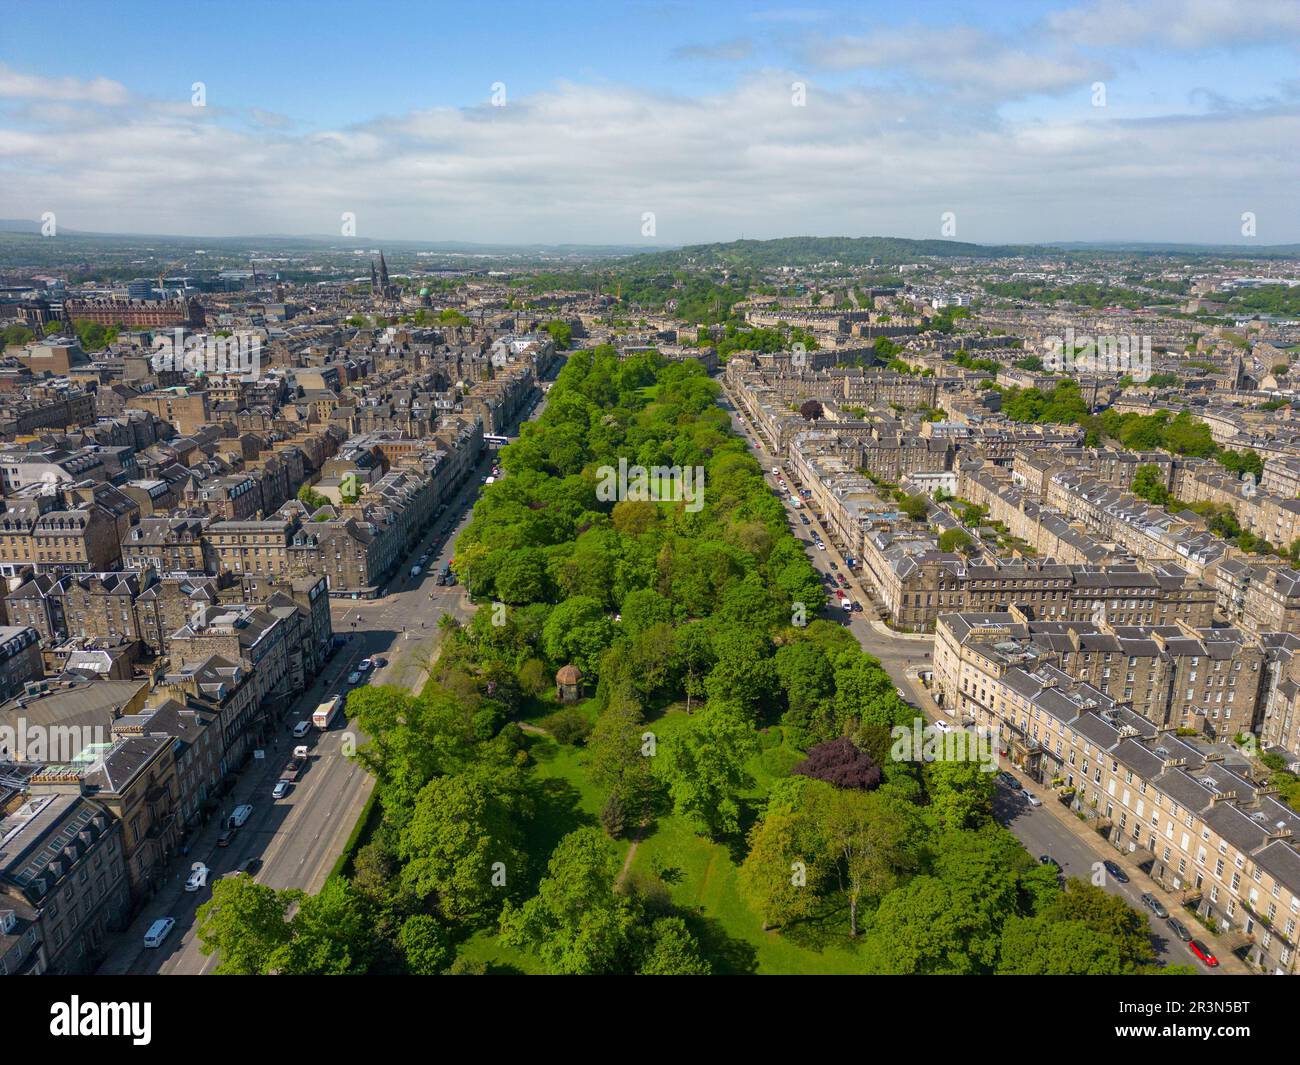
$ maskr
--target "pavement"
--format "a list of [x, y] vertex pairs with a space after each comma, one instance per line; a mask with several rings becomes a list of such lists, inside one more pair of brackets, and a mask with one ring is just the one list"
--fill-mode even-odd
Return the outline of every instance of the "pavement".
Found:
[[[1060, 863], [1064, 877], [1077, 876], [1091, 883], [1103, 860], [1113, 861], [1130, 876], [1127, 885], [1106, 874], [1102, 879], [1102, 889], [1121, 896], [1148, 919], [1158, 960], [1165, 964], [1188, 963], [1209, 974], [1248, 974], [1252, 972], [1230, 950], [1227, 942], [1198, 923], [1179, 902], [1107, 844], [1059, 800], [1055, 793], [1013, 772], [1022, 787], [1019, 792], [999, 780], [994, 802], [993, 814], [1035, 857], [1049, 855]], [[797, 537], [801, 530], [820, 537], [826, 551], [815, 550], [813, 542], [806, 545], [815, 568], [826, 577], [845, 574], [851, 597], [864, 604], [864, 610], [847, 615], [838, 606], [828, 605], [822, 616], [848, 626], [866, 652], [878, 658], [902, 695], [927, 721], [948, 720], [917, 675], [932, 668], [933, 634], [897, 633], [871, 613], [872, 596], [861, 577], [847, 566], [833, 538], [807, 506], [795, 509], [770, 474], [771, 467], [784, 464], [743, 424], [739, 406], [724, 387], [723, 393], [731, 408], [732, 426], [748, 443], [774, 490], [780, 494]], [[1209, 946], [1221, 965], [1208, 969], [1140, 899], [1145, 891], [1153, 895], [1201, 941]], [[1043, 801], [1035, 808], [1023, 796], [1028, 789]], [[801, 513], [810, 519], [807, 527], [798, 519]]]
[[[349, 755], [367, 738], [339, 717], [329, 731], [310, 730], [301, 740], [291, 736], [292, 727], [328, 696], [352, 690], [346, 679], [362, 659], [383, 656], [387, 664], [369, 671], [359, 683], [393, 684], [418, 693], [427, 679], [441, 639], [437, 621], [446, 613], [467, 622], [475, 610], [461, 585], [438, 586], [435, 575], [453, 557], [455, 540], [466, 524], [497, 453], [489, 450], [443, 513], [397, 569], [379, 599], [333, 598], [330, 603], [334, 632], [348, 639], [331, 657], [309, 690], [296, 701], [262, 758], [248, 762], [217, 814], [189, 840], [189, 854], [174, 858], [157, 892], [147, 901], [126, 930], [110, 938], [99, 974], [211, 974], [218, 961], [200, 951], [194, 917], [199, 906], [211, 897], [211, 883], [254, 860], [260, 863], [253, 875], [257, 881], [277, 889], [296, 888], [312, 894], [320, 890], [341, 853], [373, 789], [374, 781]], [[306, 744], [311, 753], [308, 768], [284, 798], [273, 800], [271, 792], [294, 746]], [[215, 842], [235, 805], [252, 804], [253, 812], [226, 848]], [[143, 936], [155, 918], [173, 916], [178, 924], [158, 949], [143, 948]], [[208, 868], [207, 886], [192, 893], [184, 887], [196, 862]], [[431, 554], [418, 577], [409, 573], [425, 550]], [[544, 400], [530, 417], [544, 410]]]

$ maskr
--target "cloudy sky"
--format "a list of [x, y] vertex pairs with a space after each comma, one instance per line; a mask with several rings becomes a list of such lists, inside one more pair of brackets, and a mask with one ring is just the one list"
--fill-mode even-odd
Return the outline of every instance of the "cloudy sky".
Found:
[[[358, 236], [393, 239], [662, 245], [807, 234], [939, 237], [945, 211], [955, 215], [956, 239], [977, 241], [1122, 240], [1242, 243], [1242, 213], [1254, 213], [1258, 244], [1300, 242], [1300, 0], [1079, 0], [967, 3], [671, 2], [389, 2], [51, 3], [7, 9], [0, 33], [0, 218], [36, 219], [52, 210], [63, 227], [80, 230], [210, 235], [339, 233], [345, 211], [355, 216]], [[654, 236], [643, 235], [645, 213], [654, 214]]]

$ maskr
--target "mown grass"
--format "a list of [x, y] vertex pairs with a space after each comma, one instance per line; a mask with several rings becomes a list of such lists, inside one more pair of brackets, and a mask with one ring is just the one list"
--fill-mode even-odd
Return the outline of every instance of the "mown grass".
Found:
[[[662, 883], [675, 905], [687, 920], [718, 974], [830, 974], [862, 972], [857, 946], [848, 939], [846, 910], [836, 899], [829, 903], [826, 912], [782, 932], [762, 930], [761, 922], [739, 894], [738, 865], [745, 851], [742, 838], [717, 841], [706, 838], [685, 818], [666, 811], [656, 818], [645, 837], [639, 842], [628, 873], [641, 884]], [[538, 810], [529, 830], [528, 847], [534, 865], [531, 880], [541, 879], [551, 852], [562, 836], [585, 824], [596, 824], [604, 796], [591, 782], [586, 770], [587, 753], [583, 748], [557, 744], [552, 738], [530, 734], [526, 740], [533, 758]], [[780, 726], [761, 733], [762, 750], [747, 765], [753, 783], [742, 795], [746, 805], [745, 828], [752, 824], [773, 781], [786, 775], [803, 754], [789, 743]], [[485, 963], [495, 973], [539, 973], [545, 968], [534, 956], [503, 946], [492, 929], [479, 932], [461, 945], [460, 954]], [[676, 703], [647, 725], [661, 742], [687, 724], [684, 706]], [[626, 860], [630, 842], [618, 841], [620, 861]]]

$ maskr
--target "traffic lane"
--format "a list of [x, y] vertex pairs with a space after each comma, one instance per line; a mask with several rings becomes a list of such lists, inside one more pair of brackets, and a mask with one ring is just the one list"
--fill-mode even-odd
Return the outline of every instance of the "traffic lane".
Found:
[[[1051, 811], [1028, 805], [1023, 791], [1017, 792], [999, 779], [996, 784], [993, 806], [995, 819], [1011, 831], [1035, 858], [1048, 855], [1060, 864], [1064, 878], [1076, 877], [1087, 883], [1093, 882], [1094, 873], [1105, 859], [1115, 860], [1112, 856], [1090, 846], [1078, 837], [1064, 829]], [[1219, 975], [1223, 969], [1205, 967], [1171, 931], [1163, 918], [1157, 917], [1140, 899], [1144, 889], [1137, 880], [1142, 874], [1133, 871], [1128, 884], [1122, 884], [1106, 872], [1101, 887], [1109, 893], [1117, 895], [1146, 917], [1157, 960], [1163, 964], [1190, 963], [1203, 973]], [[1195, 923], [1174, 913], [1192, 932], [1196, 936]]]

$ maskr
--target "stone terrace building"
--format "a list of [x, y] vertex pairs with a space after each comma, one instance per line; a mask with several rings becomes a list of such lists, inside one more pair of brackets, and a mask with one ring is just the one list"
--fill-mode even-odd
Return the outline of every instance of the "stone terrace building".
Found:
[[122, 826], [102, 804], [75, 794], [34, 794], [15, 810], [0, 818], [0, 914], [13, 913], [11, 921], [0, 922], [0, 973], [79, 975], [93, 971], [103, 954], [105, 940], [110, 933], [124, 927], [130, 911], [130, 897], [122, 846]]
[[1158, 727], [1131, 709], [1050, 664], [1032, 671], [1015, 666], [984, 686], [953, 687], [946, 681], [943, 693], [946, 712], [996, 732], [1005, 753], [1036, 780], [1058, 783], [1073, 805], [1120, 852], [1132, 855], [1154, 880], [1223, 929], [1238, 935], [1246, 946], [1248, 962], [1262, 973], [1296, 974], [1300, 916], [1300, 851], [1296, 844], [1300, 816], [1251, 776], [1248, 764], [1230, 747], [1179, 736], [1172, 727]]

